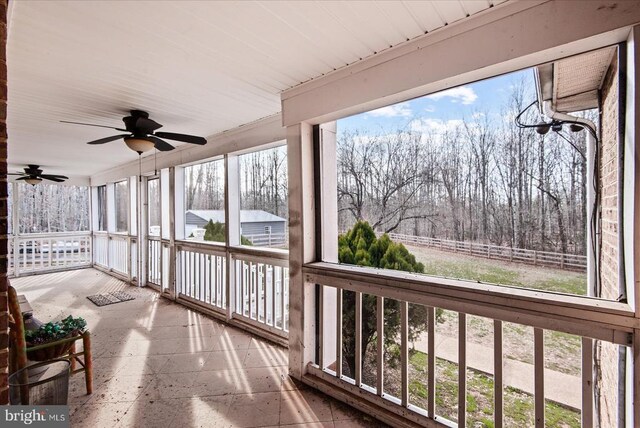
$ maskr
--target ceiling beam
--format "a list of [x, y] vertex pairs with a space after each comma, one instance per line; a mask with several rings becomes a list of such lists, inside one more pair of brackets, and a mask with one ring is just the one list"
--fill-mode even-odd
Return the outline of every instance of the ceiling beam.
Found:
[[378, 55], [282, 93], [283, 124], [287, 126], [301, 122], [320, 123], [359, 113], [463, 84], [528, 67], [567, 56], [626, 40], [631, 25], [640, 22], [640, 1], [615, 2], [598, 0], [586, 2], [560, 1], [553, 0], [545, 2], [533, 1], [508, 2], [453, 25], [448, 26]]

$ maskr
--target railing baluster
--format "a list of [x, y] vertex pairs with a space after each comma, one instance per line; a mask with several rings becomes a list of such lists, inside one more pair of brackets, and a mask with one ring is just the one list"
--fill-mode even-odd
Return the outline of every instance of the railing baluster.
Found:
[[201, 285], [201, 301], [208, 303], [210, 296], [210, 288], [208, 263], [209, 255], [201, 253], [200, 257], [201, 261], [201, 265], [200, 267], [202, 280]]
[[228, 256], [223, 257], [219, 257], [220, 267], [220, 303], [221, 307], [225, 308], [233, 304], [227, 300], [230, 299], [229, 295], [227, 291], [227, 263], [226, 259]]
[[261, 288], [262, 282], [261, 278], [262, 264], [260, 263], [256, 263], [256, 267], [255, 290], [255, 317], [256, 321], [260, 322], [260, 312], [262, 307], [261, 300], [262, 296], [262, 292]]
[[247, 315], [246, 309], [247, 303], [246, 298], [247, 294], [246, 290], [247, 286], [246, 281], [247, 283], [247, 277], [246, 279], [247, 274], [246, 263], [240, 259], [238, 262], [240, 266], [241, 284], [241, 315]]
[[200, 285], [199, 275], [200, 277], [200, 271], [199, 267], [200, 261], [200, 254], [194, 251], [193, 253], [193, 298], [199, 301], [200, 293], [199, 289]]
[[189, 277], [190, 275], [189, 282], [189, 297], [194, 298], [195, 296], [195, 272], [194, 265], [195, 255], [193, 251], [189, 251]]
[[[22, 260], [22, 264], [16, 273], [16, 275], [18, 275], [20, 270], [24, 270], [22, 269], [26, 268], [26, 258], [28, 241], [24, 241], [24, 245], [25, 246], [21, 247], [22, 251], [22, 257], [17, 257], [17, 258]], [[16, 264], [19, 265], [20, 263]]]
[[361, 292], [355, 292], [355, 365], [355, 372], [353, 374], [356, 386], [361, 386], [362, 380], [362, 297], [363, 297]]
[[216, 258], [216, 269], [217, 281], [216, 279], [217, 286], [216, 299], [216, 303], [218, 307], [223, 308], [224, 306], [224, 277], [225, 279], [224, 266], [225, 264], [222, 257], [218, 256]]
[[257, 265], [252, 262], [249, 262], [249, 288], [248, 286], [249, 292], [249, 315], [248, 315], [250, 319], [253, 319], [254, 310], [255, 306], [254, 298], [254, 294], [256, 290], [256, 281], [255, 279], [257, 271]]
[[428, 416], [433, 419], [435, 416], [435, 366], [436, 362], [435, 351], [435, 316], [436, 312], [434, 307], [430, 307], [427, 309], [428, 315], [428, 398]]
[[289, 323], [288, 318], [288, 307], [286, 303], [288, 302], [289, 291], [289, 287], [288, 270], [284, 268], [283, 269], [283, 275], [284, 287], [286, 295], [285, 303], [284, 308], [285, 320], [284, 331], [288, 332]]
[[217, 255], [215, 256], [212, 255], [210, 261], [212, 289], [211, 304], [217, 307], [220, 307], [219, 302], [219, 279], [220, 271], [218, 262], [219, 258]]
[[153, 268], [152, 274], [153, 282], [157, 284], [161, 284], [161, 281], [159, 279], [160, 276], [159, 271], [159, 257], [160, 257], [159, 253], [158, 242], [154, 241], [151, 241], [152, 246], [152, 250], [153, 260], [152, 259], [153, 266], [152, 264]]
[[189, 255], [188, 251], [183, 249], [182, 252], [182, 258], [183, 260], [181, 269], [182, 269], [184, 279], [182, 285], [182, 291], [181, 291], [183, 295], [187, 296], [189, 295], [187, 289], [188, 291], [189, 275]]
[[204, 282], [204, 273], [202, 268], [203, 254], [197, 251], [196, 256], [196, 260], [197, 294], [197, 300], [203, 302], [205, 297], [203, 292], [204, 290], [203, 284]]
[[545, 424], [545, 407], [544, 384], [544, 330], [540, 328], [534, 328], [534, 357], [535, 385], [534, 389], [535, 413], [535, 424], [536, 428], [543, 428]]
[[593, 427], [593, 374], [593, 339], [582, 337], [582, 410], [581, 414], [582, 424], [582, 428], [589, 428]]
[[494, 415], [494, 428], [502, 428], [503, 424], [503, 407], [504, 409], [503, 398], [504, 391], [503, 384], [503, 328], [502, 321], [498, 320], [494, 320], [494, 406], [495, 410]]
[[467, 390], [466, 373], [467, 367], [466, 358], [466, 354], [467, 322], [465, 313], [458, 313], [459, 321], [459, 329], [458, 334], [459, 338], [458, 357], [458, 369], [459, 373], [458, 388], [458, 428], [466, 428], [466, 398]]
[[[321, 285], [318, 285], [319, 292], [318, 295], [318, 300], [317, 304], [319, 316], [318, 335], [318, 342], [317, 346], [318, 352], [318, 359], [317, 363], [321, 370], [325, 369], [324, 354], [324, 295], [325, 287]], [[266, 314], [265, 316], [265, 324], [267, 321]]]
[[218, 306], [217, 303], [218, 282], [217, 279], [218, 274], [217, 263], [218, 256], [214, 255], [210, 255], [208, 259], [209, 275], [209, 287], [210, 293], [209, 298], [210, 304], [214, 306]]
[[204, 282], [203, 290], [204, 292], [204, 302], [210, 304], [211, 302], [211, 291], [212, 293], [211, 286], [212, 283], [211, 278], [211, 258], [213, 257], [207, 254], [203, 254], [203, 262], [204, 270], [203, 268]]
[[207, 301], [207, 290], [208, 286], [206, 265], [207, 255], [200, 252], [199, 257], [199, 267], [198, 267], [200, 279], [200, 299], [203, 303]]
[[187, 294], [190, 298], [194, 298], [194, 255], [193, 251], [187, 251], [188, 259], [188, 265], [187, 270], [189, 275], [187, 285], [188, 285]]
[[[53, 267], [52, 258], [52, 242], [53, 241], [49, 240], [49, 244], [48, 259], [48, 266], [46, 267], [50, 268]], [[66, 267], [66, 262], [65, 265]]]
[[211, 255], [209, 259], [210, 280], [211, 294], [210, 298], [211, 304], [215, 306], [219, 306], [217, 302], [218, 302], [218, 278], [219, 272], [217, 263], [218, 259], [218, 255]]
[[404, 301], [399, 302], [400, 307], [401, 339], [401, 400], [403, 408], [408, 406], [408, 367], [409, 363], [408, 352], [408, 303]]
[[342, 289], [337, 288], [336, 305], [336, 376], [340, 379], [342, 375], [342, 316], [343, 296]]
[[280, 288], [281, 294], [280, 298], [281, 302], [280, 301], [281, 309], [281, 315], [282, 321], [281, 319], [282, 330], [285, 331], [285, 303], [286, 305], [285, 298], [285, 275], [284, 268], [278, 266], [278, 277], [280, 284]]
[[266, 324], [268, 324], [267, 319], [267, 284], [266, 280], [267, 268], [267, 264], [262, 264], [262, 273], [261, 277], [262, 291], [262, 308], [263, 314], [262, 312], [263, 317], [262, 321]]
[[182, 268], [184, 277], [184, 281], [182, 285], [182, 294], [190, 297], [189, 291], [189, 285], [188, 285], [190, 280], [189, 275], [190, 275], [189, 271], [190, 267], [189, 259], [190, 259], [189, 251], [183, 249], [183, 259]]
[[275, 329], [276, 323], [276, 269], [274, 265], [271, 268], [271, 324]]
[[151, 241], [152, 247], [153, 261], [153, 268], [152, 277], [155, 284], [161, 285], [160, 274], [160, 258], [161, 250], [159, 241]]
[[181, 258], [182, 283], [181, 284], [181, 294], [186, 295], [186, 286], [188, 279], [187, 275], [188, 261], [187, 256], [187, 252], [183, 250], [181, 252], [182, 257]]
[[384, 297], [380, 296], [377, 296], [377, 304], [376, 308], [377, 316], [377, 388], [377, 394], [382, 397], [384, 392]]
[[203, 300], [202, 291], [202, 277], [201, 264], [202, 254], [194, 252], [195, 262], [195, 298], [201, 301]]

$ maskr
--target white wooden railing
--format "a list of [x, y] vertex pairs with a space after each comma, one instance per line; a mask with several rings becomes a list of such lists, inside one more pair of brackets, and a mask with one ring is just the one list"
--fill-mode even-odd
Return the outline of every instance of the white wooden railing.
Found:
[[274, 255], [258, 254], [248, 254], [239, 250], [234, 250], [232, 257], [235, 263], [235, 309], [234, 316], [284, 337], [287, 336], [289, 324], [289, 284], [288, 261], [281, 257], [287, 253], [280, 253], [278, 259]]
[[163, 272], [163, 246], [160, 237], [155, 237], [149, 236], [147, 239], [147, 282], [153, 285], [159, 286], [159, 287], [163, 285], [163, 280], [162, 276]]
[[109, 268], [109, 238], [107, 234], [99, 234], [95, 233], [93, 237], [94, 259], [94, 264], [107, 269]]
[[198, 243], [191, 241], [181, 241], [177, 244], [176, 285], [178, 301], [184, 301], [207, 309], [229, 320], [234, 319], [253, 326], [258, 331], [266, 331], [278, 337], [286, 338], [288, 334], [289, 313], [288, 308], [289, 283], [287, 253], [283, 251], [270, 251], [251, 248], [229, 248], [222, 246]]
[[389, 237], [394, 241], [412, 245], [441, 249], [443, 251], [467, 254], [473, 256], [528, 264], [542, 266], [552, 267], [569, 270], [582, 271], [586, 271], [587, 265], [587, 260], [586, 256], [580, 255], [541, 251], [479, 243], [463, 241], [456, 241], [437, 238], [426, 237], [393, 233], [388, 233]]
[[72, 233], [54, 233], [21, 235], [12, 237], [9, 243], [10, 249], [9, 273], [15, 276], [35, 273], [50, 272], [72, 268], [77, 268], [90, 266], [92, 258], [91, 251], [91, 236], [89, 232], [74, 232]]
[[227, 263], [225, 250], [211, 246], [188, 243], [183, 243], [178, 246], [176, 267], [177, 271], [176, 279], [177, 297], [204, 306], [221, 314], [226, 314], [228, 295], [226, 275]]
[[[303, 268], [306, 284], [319, 284], [319, 323], [317, 360], [307, 367], [311, 382], [344, 390], [423, 426], [435, 426], [434, 421], [449, 426], [472, 426], [467, 415], [468, 360], [476, 356], [468, 353], [467, 318], [471, 315], [484, 318], [492, 328], [486, 337], [489, 359], [492, 363], [493, 412], [487, 412], [495, 427], [505, 426], [505, 390], [505, 350], [503, 346], [503, 323], [516, 323], [532, 330], [531, 338], [533, 383], [531, 394], [536, 427], [544, 427], [549, 371], [545, 369], [545, 332], [559, 332], [581, 337], [582, 350], [582, 375], [578, 375], [578, 388], [563, 393], [579, 397], [581, 426], [586, 428], [596, 426], [594, 411], [594, 369], [593, 356], [594, 342], [599, 341], [630, 347], [634, 322], [633, 313], [625, 304], [574, 296], [545, 295], [534, 291], [511, 289], [429, 277], [407, 273], [322, 263], [313, 263]], [[457, 351], [453, 359], [457, 367], [455, 387], [449, 389], [458, 406], [445, 417], [440, 406], [445, 389], [436, 370], [438, 350], [436, 336], [439, 328], [436, 319], [439, 308], [455, 312], [457, 320]], [[420, 304], [427, 314], [426, 338], [417, 346], [426, 359], [427, 380], [423, 386], [427, 403], [417, 404], [410, 394], [410, 369], [409, 350], [410, 308]], [[395, 369], [395, 376], [387, 377], [389, 368], [385, 363], [385, 322], [389, 315], [384, 309], [391, 298], [398, 309], [399, 335], [395, 338], [399, 351], [399, 369]], [[363, 319], [363, 296], [375, 300], [375, 347], [363, 361], [362, 328], [364, 322], [372, 323], [371, 319]], [[355, 368], [352, 372], [346, 368], [344, 337], [354, 336]], [[343, 293], [350, 293], [350, 321], [345, 325]], [[617, 371], [617, 360], [609, 367]], [[365, 363], [369, 381], [364, 380]], [[530, 373], [519, 373], [526, 378]]]
[[131, 281], [137, 277], [137, 240], [135, 236], [120, 234], [101, 232], [94, 232], [93, 237], [93, 245], [94, 255], [93, 262], [94, 266], [115, 274], [119, 277]]

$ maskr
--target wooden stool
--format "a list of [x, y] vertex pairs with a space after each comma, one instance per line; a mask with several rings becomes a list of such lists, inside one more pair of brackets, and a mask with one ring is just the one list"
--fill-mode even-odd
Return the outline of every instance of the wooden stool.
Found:
[[[88, 330], [80, 335], [40, 345], [29, 347], [26, 344], [24, 322], [17, 293], [14, 287], [9, 286], [8, 292], [9, 310], [12, 321], [10, 327], [10, 373], [13, 373], [27, 366], [27, 353], [72, 342], [69, 351], [65, 354], [57, 358], [69, 359], [71, 366], [71, 374], [78, 373], [84, 371], [87, 394], [91, 394], [93, 389], [93, 372], [90, 333]], [[83, 350], [80, 352], [76, 352], [75, 342], [79, 340], [83, 340]], [[82, 368], [77, 368], [78, 363]]]

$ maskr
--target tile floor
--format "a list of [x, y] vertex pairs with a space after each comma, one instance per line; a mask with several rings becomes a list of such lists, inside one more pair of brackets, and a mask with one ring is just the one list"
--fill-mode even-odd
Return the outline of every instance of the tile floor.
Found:
[[[72, 271], [13, 279], [10, 283], [22, 294], [26, 295], [33, 307], [36, 318], [46, 321], [68, 315], [81, 316], [87, 320], [91, 331], [94, 356], [94, 393], [86, 396], [83, 374], [74, 375], [70, 382], [69, 398], [72, 427], [253, 427], [276, 426], [333, 427], [376, 427], [382, 424], [340, 402], [293, 381], [287, 376], [287, 353], [285, 349], [162, 298], [151, 289], [137, 289], [94, 269]], [[94, 306], [85, 296], [115, 290], [123, 290], [135, 296], [135, 300], [102, 307]]]

